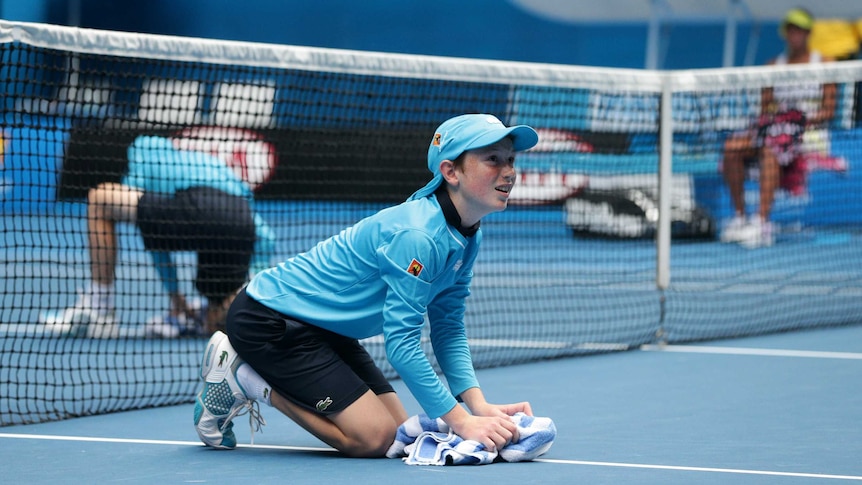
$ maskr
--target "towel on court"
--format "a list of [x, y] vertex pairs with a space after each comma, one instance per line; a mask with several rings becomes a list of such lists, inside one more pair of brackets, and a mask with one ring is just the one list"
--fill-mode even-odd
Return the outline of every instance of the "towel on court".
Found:
[[437, 432], [424, 432], [419, 435], [414, 443], [405, 447], [408, 454], [403, 460], [407, 465], [480, 465], [492, 463], [499, 455], [495, 452], [487, 451], [483, 444], [470, 440], [464, 440], [451, 431], [447, 433]]
[[501, 449], [499, 453], [486, 450], [482, 444], [472, 440], [465, 440], [453, 433], [440, 418], [433, 420], [423, 414], [412, 416], [398, 428], [395, 439], [386, 456], [392, 458], [402, 457], [405, 463], [412, 465], [440, 465], [487, 464], [497, 461], [515, 462], [532, 460], [546, 453], [551, 447], [556, 436], [556, 428], [551, 418], [527, 416], [523, 413], [517, 413], [511, 418], [518, 429], [520, 440], [516, 443], [510, 443]]
[[522, 413], [516, 413], [512, 418], [515, 423], [519, 433], [519, 441], [515, 443], [509, 443], [498, 452], [504, 461], [511, 462], [530, 461], [546, 453], [551, 447], [556, 436], [556, 428], [551, 418], [529, 416]]
[[421, 414], [412, 416], [397, 428], [395, 440], [385, 455], [390, 458], [398, 458], [409, 454], [405, 449], [408, 445], [412, 445], [423, 432], [441, 432], [445, 434], [449, 432], [449, 427], [441, 418], [431, 419], [425, 414]]

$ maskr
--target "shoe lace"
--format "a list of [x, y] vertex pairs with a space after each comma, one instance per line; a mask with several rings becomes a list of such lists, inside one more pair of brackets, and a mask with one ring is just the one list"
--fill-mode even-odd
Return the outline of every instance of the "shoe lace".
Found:
[[266, 425], [266, 422], [261, 413], [259, 407], [259, 403], [255, 400], [248, 400], [232, 409], [225, 419], [223, 424], [220, 429], [223, 433], [234, 418], [247, 414], [249, 415], [249, 423], [251, 434], [251, 444], [254, 445], [254, 436], [255, 432], [261, 432], [262, 427]]

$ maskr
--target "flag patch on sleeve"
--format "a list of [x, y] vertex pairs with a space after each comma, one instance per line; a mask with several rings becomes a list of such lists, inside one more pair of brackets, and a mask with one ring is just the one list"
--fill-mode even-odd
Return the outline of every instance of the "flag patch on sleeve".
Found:
[[422, 264], [415, 259], [413, 259], [407, 269], [407, 272], [413, 275], [418, 277], [424, 268]]

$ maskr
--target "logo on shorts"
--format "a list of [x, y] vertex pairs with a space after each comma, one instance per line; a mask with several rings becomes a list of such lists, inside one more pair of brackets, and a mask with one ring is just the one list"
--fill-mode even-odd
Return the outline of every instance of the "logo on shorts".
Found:
[[424, 268], [422, 264], [415, 259], [413, 259], [407, 269], [407, 272], [414, 276], [418, 277]]
[[318, 401], [315, 407], [318, 412], [322, 412], [326, 410], [333, 402], [331, 398], [329, 397], [324, 398], [326, 399], [320, 399], [322, 400]]

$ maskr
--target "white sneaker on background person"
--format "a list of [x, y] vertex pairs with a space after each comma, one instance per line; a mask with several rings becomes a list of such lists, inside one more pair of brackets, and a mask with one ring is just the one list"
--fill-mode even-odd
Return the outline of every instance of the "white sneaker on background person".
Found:
[[750, 239], [753, 229], [747, 219], [741, 215], [735, 215], [725, 226], [720, 236], [721, 242], [728, 243], [736, 243], [746, 239]]
[[774, 237], [775, 229], [774, 224], [768, 221], [763, 221], [758, 215], [748, 219], [737, 214], [725, 227], [721, 234], [720, 239], [722, 243], [738, 243], [742, 246], [749, 249], [772, 246], [774, 243]]
[[774, 223], [767, 221], [763, 221], [758, 217], [749, 223], [750, 230], [746, 232], [745, 237], [738, 242], [745, 248], [752, 249], [772, 246], [774, 243], [775, 232]]
[[39, 320], [49, 333], [60, 336], [75, 337], [106, 338], [115, 338], [118, 333], [117, 324], [111, 298], [101, 298], [92, 294], [85, 293], [80, 295], [73, 305], [61, 311], [44, 313], [40, 314]]
[[163, 315], [157, 315], [149, 319], [145, 325], [145, 337], [150, 338], [157, 338], [170, 339], [182, 337], [195, 337], [204, 335], [204, 325], [207, 309], [207, 302], [203, 299], [193, 299], [189, 301], [189, 308], [195, 312], [197, 316], [193, 319], [184, 315], [172, 315], [169, 312]]

